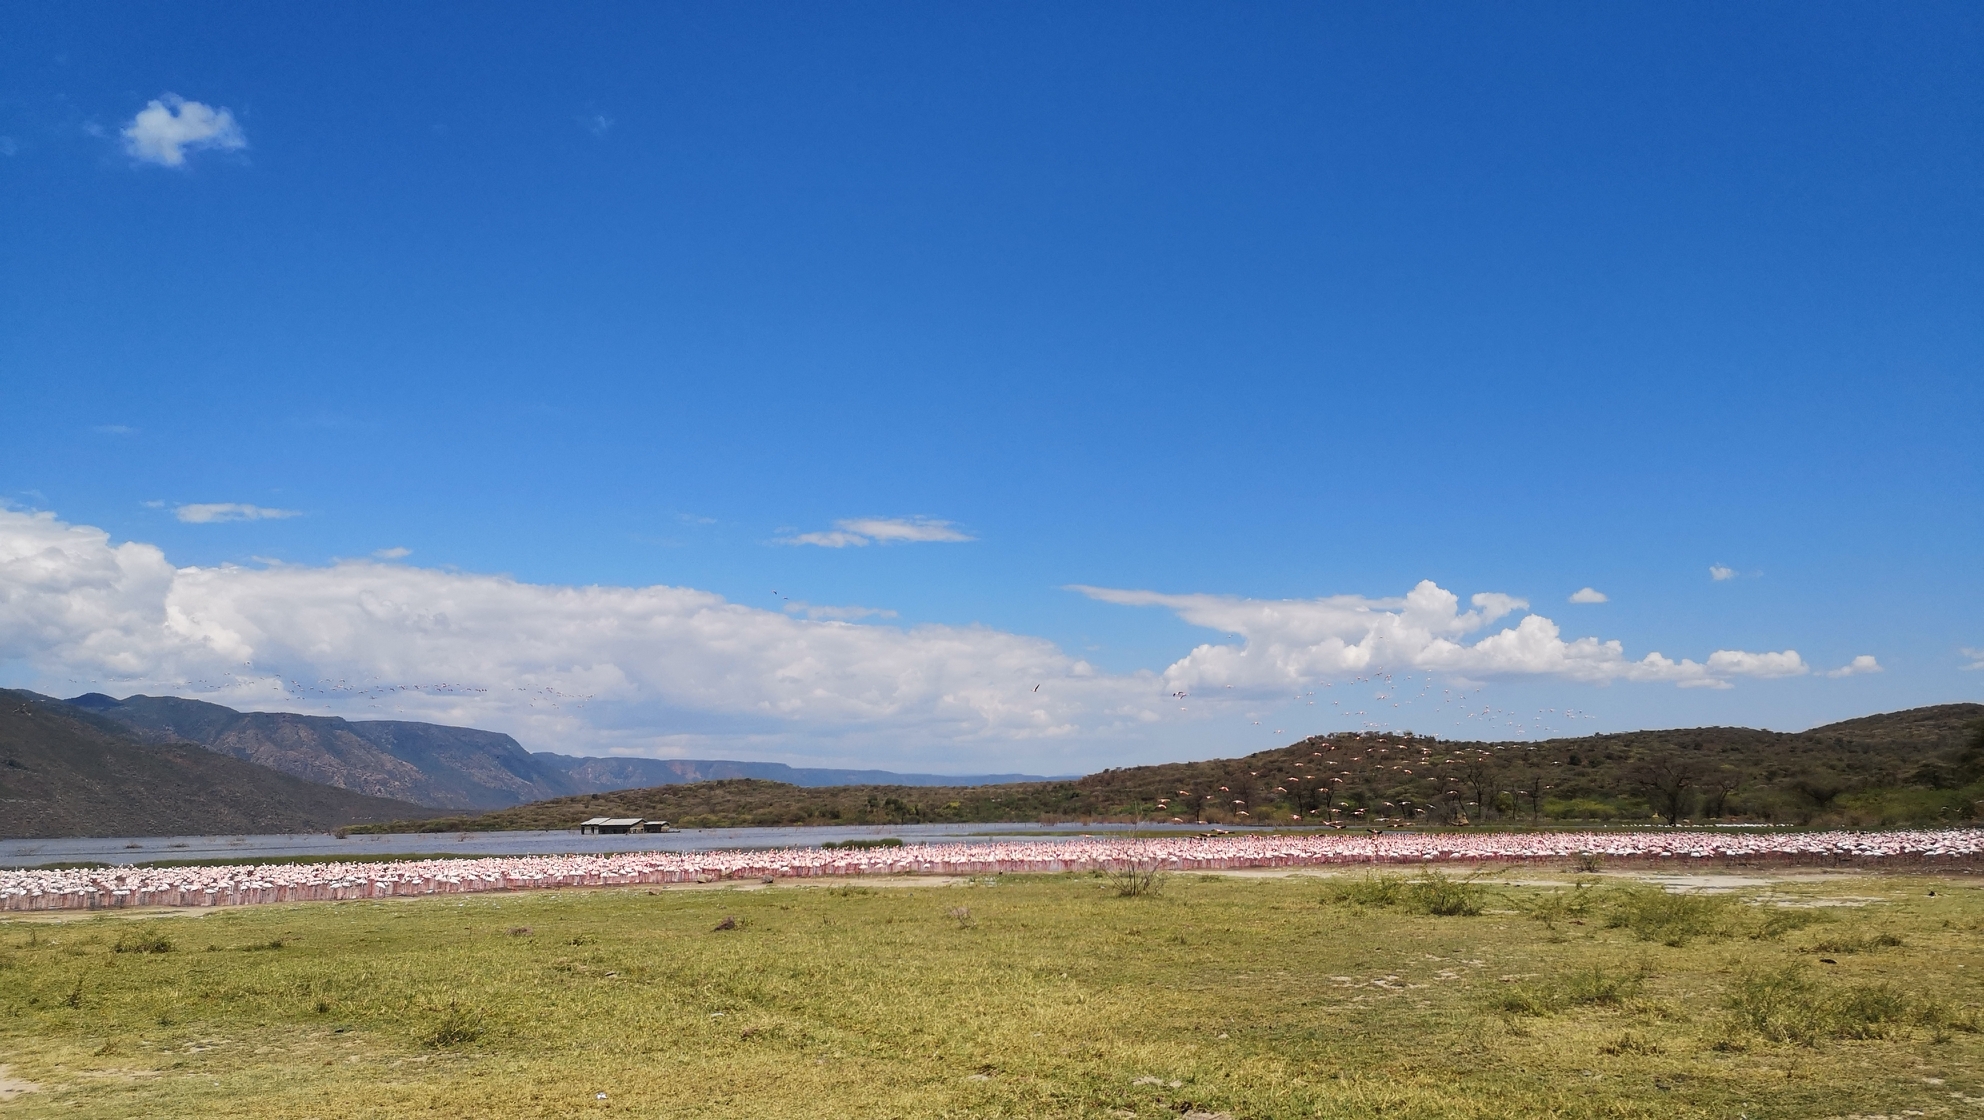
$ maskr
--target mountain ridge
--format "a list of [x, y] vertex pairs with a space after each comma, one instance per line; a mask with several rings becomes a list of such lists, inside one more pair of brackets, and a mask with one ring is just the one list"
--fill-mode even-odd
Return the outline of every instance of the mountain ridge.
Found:
[[285, 712], [241, 711], [198, 699], [136, 695], [121, 699], [89, 692], [62, 702], [121, 724], [156, 742], [184, 741], [295, 776], [360, 793], [454, 810], [487, 810], [548, 799], [631, 788], [734, 778], [758, 778], [806, 787], [861, 783], [919, 786], [999, 784], [1047, 778], [1021, 774], [971, 775], [900, 774], [891, 771], [792, 767], [785, 764], [728, 760], [579, 756], [527, 751], [508, 734], [448, 725], [396, 720], [359, 720]]
[[18, 690], [0, 690], [0, 836], [11, 838], [313, 832], [384, 820], [424, 818], [434, 810], [408, 802], [371, 797], [286, 774], [186, 742], [143, 739], [122, 725], [56, 699]]

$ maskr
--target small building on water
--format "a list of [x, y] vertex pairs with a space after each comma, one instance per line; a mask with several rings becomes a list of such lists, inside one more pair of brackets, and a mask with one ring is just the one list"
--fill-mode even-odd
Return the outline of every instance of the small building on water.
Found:
[[641, 818], [618, 818], [596, 817], [579, 823], [579, 831], [583, 834], [602, 834], [658, 833], [670, 831], [669, 821], [661, 820], [648, 820]]

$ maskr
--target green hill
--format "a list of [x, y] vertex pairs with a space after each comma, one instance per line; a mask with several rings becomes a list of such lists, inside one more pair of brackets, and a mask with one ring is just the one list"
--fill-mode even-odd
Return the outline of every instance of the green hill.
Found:
[[1436, 824], [1715, 820], [1876, 826], [1978, 819], [1984, 812], [1984, 704], [1951, 704], [1860, 718], [1792, 734], [1731, 727], [1649, 731], [1530, 742], [1451, 742], [1406, 734], [1320, 736], [1241, 758], [1111, 769], [1074, 780], [963, 787], [868, 785], [808, 788], [761, 780], [718, 781], [558, 798], [473, 816], [394, 824], [392, 830], [568, 828], [593, 815], [663, 818], [685, 827], [966, 822], [1093, 819], [1252, 823], [1411, 821]]
[[325, 831], [355, 823], [419, 817], [433, 812], [407, 802], [367, 796], [305, 780], [183, 742], [147, 742], [122, 725], [52, 699], [27, 692], [0, 689], [0, 837], [124, 836]]

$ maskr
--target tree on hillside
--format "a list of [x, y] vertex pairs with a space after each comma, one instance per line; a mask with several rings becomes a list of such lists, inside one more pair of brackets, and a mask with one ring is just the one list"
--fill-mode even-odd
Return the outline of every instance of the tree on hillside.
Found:
[[1741, 785], [1742, 779], [1740, 774], [1728, 767], [1722, 767], [1703, 778], [1698, 785], [1701, 791], [1703, 816], [1710, 819], [1719, 819], [1725, 815], [1727, 797]]
[[1466, 761], [1461, 768], [1460, 777], [1474, 795], [1473, 800], [1481, 818], [1486, 821], [1495, 795], [1499, 790], [1499, 774], [1491, 759], [1478, 753]]
[[1646, 798], [1650, 805], [1671, 826], [1677, 824], [1685, 809], [1688, 794], [1700, 775], [1695, 762], [1670, 754], [1652, 756], [1636, 764], [1629, 772], [1630, 779]]
[[1804, 801], [1799, 815], [1801, 824], [1805, 824], [1827, 810], [1837, 798], [1851, 787], [1851, 783], [1839, 774], [1830, 772], [1814, 770], [1801, 774], [1786, 784]]
[[1532, 823], [1537, 823], [1540, 818], [1540, 805], [1543, 795], [1551, 786], [1544, 781], [1544, 770], [1531, 765], [1524, 774], [1522, 783], [1514, 792], [1529, 805]]

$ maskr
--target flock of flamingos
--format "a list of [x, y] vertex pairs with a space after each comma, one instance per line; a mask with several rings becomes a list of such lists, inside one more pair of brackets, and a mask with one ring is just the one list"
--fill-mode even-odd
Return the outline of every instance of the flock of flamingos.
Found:
[[0, 871], [0, 911], [42, 911], [160, 906], [188, 907], [365, 899], [532, 889], [700, 882], [735, 879], [908, 874], [935, 875], [1105, 871], [1155, 867], [1174, 870], [1270, 869], [1336, 865], [1424, 865], [1445, 862], [1510, 863], [1592, 856], [1683, 868], [1709, 861], [1871, 866], [1928, 866], [1984, 855], [1984, 828], [1876, 832], [1777, 832], [1646, 831], [1449, 834], [1397, 832], [1200, 836], [1152, 839], [1090, 837], [1061, 841], [994, 840], [851, 850], [810, 848], [222, 866]]

